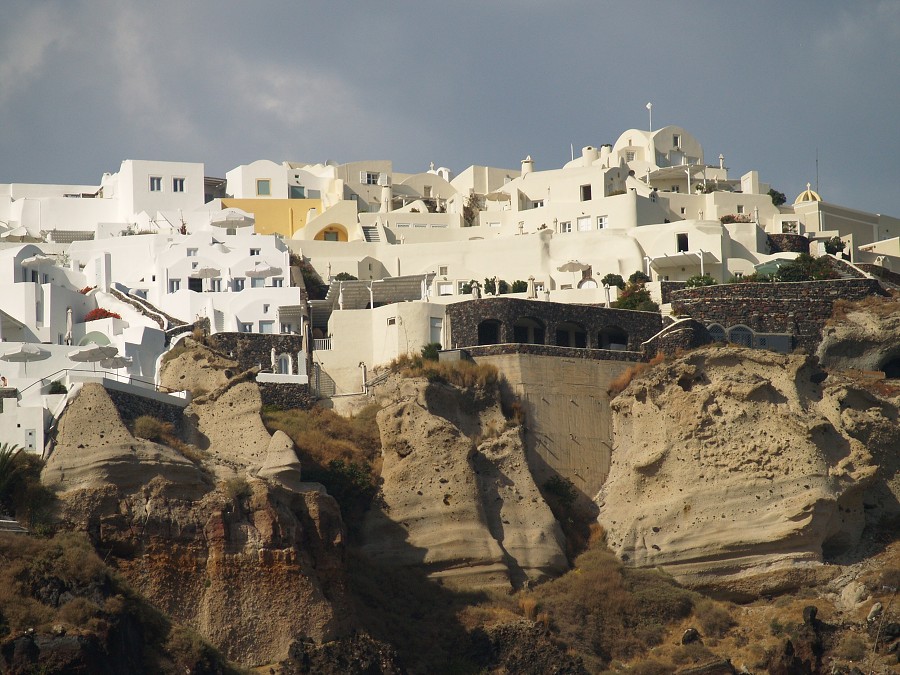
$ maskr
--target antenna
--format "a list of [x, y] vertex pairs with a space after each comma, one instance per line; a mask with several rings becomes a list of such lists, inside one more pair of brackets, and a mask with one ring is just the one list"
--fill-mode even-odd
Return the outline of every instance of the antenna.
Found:
[[815, 166], [816, 172], [816, 191], [818, 194], [819, 190], [819, 173], [818, 152], [818, 148], [816, 148]]
[[570, 143], [570, 157], [573, 162], [574, 159], [574, 144], [572, 143]]

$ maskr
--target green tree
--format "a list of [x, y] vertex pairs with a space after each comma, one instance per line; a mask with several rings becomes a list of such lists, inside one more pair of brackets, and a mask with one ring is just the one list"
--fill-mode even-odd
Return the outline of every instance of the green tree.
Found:
[[463, 214], [464, 226], [469, 227], [473, 226], [477, 223], [478, 213], [483, 209], [483, 201], [480, 195], [473, 193], [466, 198], [463, 209]]
[[520, 293], [528, 291], [528, 282], [521, 280], [517, 280], [512, 283], [511, 290], [512, 293]]
[[625, 282], [622, 276], [618, 274], [612, 273], [607, 273], [601, 280], [601, 284], [605, 286], [616, 287], [620, 289], [625, 289]]
[[784, 193], [778, 191], [773, 188], [770, 188], [767, 194], [769, 195], [771, 199], [774, 206], [778, 207], [782, 205], [786, 202], [786, 197]]
[[636, 284], [630, 282], [620, 294], [618, 299], [611, 305], [616, 308], [642, 311], [659, 312], [659, 305], [653, 301], [648, 290], [642, 284]]
[[358, 280], [358, 278], [346, 272], [341, 272], [333, 277], [334, 280], [341, 281], [347, 281]]
[[646, 283], [651, 281], [650, 277], [642, 271], [637, 270], [628, 277], [628, 282], [635, 285], [642, 285]]
[[834, 236], [824, 242], [824, 247], [826, 252], [832, 255], [835, 255], [843, 251], [846, 247], [846, 243], [838, 236]]
[[19, 456], [24, 451], [21, 447], [4, 443], [0, 447], [0, 507], [5, 509], [11, 506], [8, 502], [9, 493], [17, 477], [21, 472], [23, 467], [19, 460]]

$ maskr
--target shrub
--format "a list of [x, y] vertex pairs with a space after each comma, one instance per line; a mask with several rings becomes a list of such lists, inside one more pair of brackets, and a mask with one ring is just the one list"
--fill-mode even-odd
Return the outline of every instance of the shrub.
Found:
[[523, 280], [516, 280], [512, 283], [511, 290], [512, 293], [520, 293], [527, 292], [528, 288], [528, 282]]
[[98, 307], [88, 312], [84, 318], [84, 322], [88, 322], [108, 318], [121, 319], [121, 316], [117, 313]]
[[835, 255], [843, 251], [847, 244], [838, 236], [834, 236], [824, 242], [825, 251], [829, 254]]
[[605, 286], [616, 287], [622, 290], [625, 288], [625, 282], [623, 278], [620, 274], [608, 273], [601, 280], [601, 284]]
[[710, 600], [702, 600], [695, 605], [694, 614], [698, 620], [702, 631], [704, 635], [721, 638], [736, 624], [729, 611], [721, 605]]
[[134, 425], [134, 436], [157, 442], [163, 442], [166, 437], [174, 434], [174, 425], [149, 415], [142, 415], [135, 420]]
[[558, 475], [554, 475], [543, 484], [544, 491], [547, 496], [555, 501], [565, 510], [570, 509], [574, 503], [577, 497], [577, 491], [572, 481]]
[[634, 285], [642, 285], [646, 283], [651, 281], [650, 277], [642, 271], [637, 270], [628, 277], [628, 282]]
[[500, 377], [498, 369], [490, 364], [479, 364], [466, 360], [452, 362], [426, 361], [419, 356], [410, 357], [405, 354], [393, 361], [389, 367], [405, 377], [424, 377], [430, 381], [450, 384], [463, 388], [469, 388], [477, 386], [485, 389], [492, 390], [500, 383]]
[[862, 637], [854, 633], [847, 632], [841, 637], [834, 649], [833, 655], [838, 658], [849, 661], [860, 661], [865, 657], [867, 650], [867, 646]]
[[50, 395], [61, 394], [67, 394], [67, 389], [63, 383], [59, 380], [55, 380], [51, 382], [48, 392]]
[[648, 290], [645, 289], [643, 285], [637, 285], [630, 282], [619, 296], [617, 300], [612, 303], [612, 307], [640, 311], [659, 312], [659, 305], [653, 301]]
[[224, 481], [224, 491], [230, 500], [241, 500], [251, 496], [252, 491], [245, 477], [241, 476], [235, 476]]
[[769, 195], [771, 199], [774, 206], [778, 207], [782, 205], [786, 202], [786, 197], [784, 193], [778, 191], [773, 188], [770, 188], [767, 194]]
[[358, 277], [352, 275], [346, 272], [341, 272], [333, 277], [333, 280], [342, 281], [347, 281], [358, 280]]
[[688, 278], [685, 283], [688, 288], [716, 285], [717, 283], [708, 273], [703, 275], [695, 275]]
[[838, 273], [833, 269], [826, 258], [813, 258], [809, 253], [802, 253], [794, 260], [779, 268], [775, 276], [777, 281], [786, 282], [799, 282], [834, 279], [839, 277]]
[[429, 361], [438, 361], [441, 344], [436, 342], [432, 342], [425, 345], [421, 350], [421, 355], [424, 360]]

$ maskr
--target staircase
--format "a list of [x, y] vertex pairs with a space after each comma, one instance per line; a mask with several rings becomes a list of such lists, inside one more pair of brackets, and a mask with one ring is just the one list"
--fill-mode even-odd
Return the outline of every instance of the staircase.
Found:
[[366, 242], [376, 243], [380, 243], [381, 239], [379, 229], [375, 226], [362, 226], [364, 238]]

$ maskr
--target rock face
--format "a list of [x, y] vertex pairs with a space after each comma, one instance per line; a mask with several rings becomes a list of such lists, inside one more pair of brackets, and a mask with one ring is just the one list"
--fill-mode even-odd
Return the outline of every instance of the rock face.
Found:
[[63, 521], [67, 528], [86, 532], [99, 553], [151, 602], [173, 618], [196, 629], [235, 661], [245, 665], [275, 663], [287, 658], [291, 643], [301, 636], [324, 642], [346, 634], [352, 621], [344, 586], [344, 530], [338, 505], [319, 484], [301, 484], [297, 459], [283, 434], [270, 439], [259, 419], [259, 393], [250, 382], [226, 386], [204, 398], [194, 415], [207, 459], [201, 465], [187, 459], [174, 449], [132, 437], [102, 386], [89, 383], [70, 404], [60, 422], [57, 443], [41, 478], [60, 491]]
[[496, 393], [474, 388], [461, 390], [450, 385], [394, 376], [379, 391], [379, 402], [384, 406], [378, 415], [383, 450], [382, 489], [384, 508], [370, 510], [363, 524], [364, 554], [376, 560], [398, 566], [425, 565], [432, 577], [459, 587], [513, 586], [563, 572], [567, 567], [561, 530], [539, 492], [529, 470], [518, 428], [507, 426]]
[[896, 448], [900, 442], [897, 407], [842, 376], [822, 372], [813, 358], [726, 347], [708, 347], [656, 368], [634, 381], [613, 402], [615, 447], [610, 475], [598, 497], [600, 517], [612, 549], [630, 565], [662, 567], [687, 583], [713, 586], [763, 572], [814, 565], [826, 558], [852, 552], [858, 546], [867, 524], [883, 517], [898, 517]]
[[878, 298], [877, 302], [850, 304], [838, 317], [831, 320], [823, 331], [823, 338], [816, 353], [821, 364], [830, 369], [840, 370], [853, 369], [868, 371], [884, 370], [885, 366], [893, 362], [900, 366], [900, 302]]

